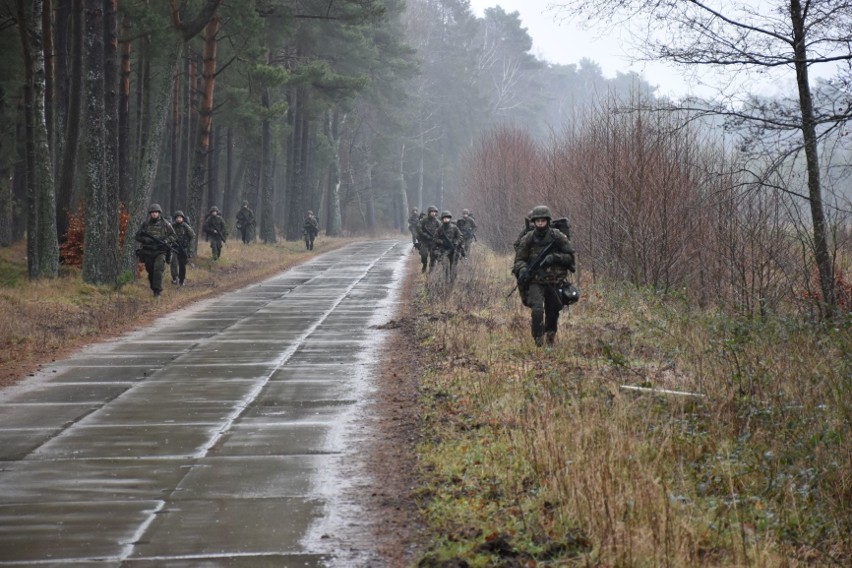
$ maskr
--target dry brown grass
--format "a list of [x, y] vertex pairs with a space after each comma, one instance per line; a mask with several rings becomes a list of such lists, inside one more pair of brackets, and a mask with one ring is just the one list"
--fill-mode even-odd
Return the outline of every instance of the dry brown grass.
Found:
[[169, 282], [168, 271], [162, 296], [158, 299], [152, 297], [145, 275], [120, 288], [83, 284], [78, 270], [64, 269], [58, 279], [29, 282], [26, 278], [25, 242], [21, 242], [0, 250], [0, 386], [12, 384], [44, 364], [86, 344], [107, 339], [138, 327], [196, 301], [261, 280], [315, 255], [338, 247], [352, 240], [322, 237], [315, 242], [315, 251], [307, 252], [302, 242], [282, 242], [272, 245], [256, 243], [248, 246], [236, 240], [227, 242], [221, 260], [213, 263], [207, 243], [199, 243], [199, 255], [188, 269], [186, 285], [180, 289]]
[[[529, 314], [516, 297], [503, 300], [510, 287], [509, 258], [487, 255], [480, 249], [450, 292], [433, 284], [420, 287], [419, 341], [429, 364], [420, 384], [424, 399], [421, 503], [434, 535], [434, 545], [422, 565], [463, 560], [471, 566], [524, 565], [683, 566], [781, 566], [846, 564], [852, 561], [852, 404], [851, 400], [852, 328], [824, 329], [781, 319], [757, 322], [731, 319], [717, 313], [697, 312], [682, 300], [616, 286], [583, 286], [584, 299], [562, 318], [556, 350], [536, 350], [529, 336]], [[621, 389], [622, 384], [700, 393], [702, 397], [637, 394]]]

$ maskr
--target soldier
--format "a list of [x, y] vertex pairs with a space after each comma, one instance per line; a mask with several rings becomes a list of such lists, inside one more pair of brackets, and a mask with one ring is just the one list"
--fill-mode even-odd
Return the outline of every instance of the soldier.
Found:
[[433, 270], [437, 259], [437, 243], [435, 239], [437, 231], [441, 224], [437, 217], [438, 209], [432, 205], [427, 208], [427, 215], [421, 219], [418, 225], [417, 239], [420, 244], [420, 253], [422, 266], [421, 273], [425, 273], [428, 265], [429, 271]]
[[473, 217], [468, 209], [463, 209], [462, 214], [462, 218], [458, 220], [456, 224], [462, 234], [464, 241], [464, 248], [465, 256], [469, 253], [471, 244], [472, 241], [476, 240], [475, 233], [477, 229], [477, 225]]
[[319, 226], [318, 221], [313, 212], [309, 210], [306, 215], [303, 226], [302, 234], [304, 235], [306, 248], [308, 250], [313, 250], [314, 246], [314, 241], [319, 231]]
[[552, 217], [549, 208], [545, 206], [536, 206], [529, 214], [533, 229], [521, 237], [517, 248], [512, 272], [516, 276], [523, 303], [532, 310], [531, 330], [536, 346], [542, 346], [546, 340], [548, 346], [552, 348], [557, 333], [559, 313], [563, 306], [557, 287], [567, 276], [568, 271], [575, 272], [575, 260], [573, 248], [567, 236], [551, 226]]
[[202, 229], [207, 239], [210, 243], [213, 260], [219, 260], [222, 248], [227, 238], [227, 232], [224, 221], [217, 206], [212, 206], [209, 211], [207, 216], [204, 221]]
[[150, 287], [155, 297], [160, 297], [163, 285], [163, 277], [165, 270], [165, 264], [170, 261], [171, 248], [176, 238], [176, 234], [170, 223], [162, 217], [162, 207], [155, 203], [150, 205], [148, 212], [148, 219], [142, 223], [135, 235], [135, 240], [141, 243], [142, 247], [136, 251], [137, 256], [141, 262], [144, 262], [148, 277]]
[[417, 230], [420, 218], [418, 208], [415, 207], [411, 209], [411, 212], [408, 218], [408, 228], [411, 234], [413, 247], [417, 248]]
[[173, 226], [176, 236], [177, 249], [175, 255], [177, 261], [173, 260], [170, 265], [173, 284], [184, 285], [186, 274], [186, 266], [192, 252], [193, 242], [195, 238], [195, 234], [189, 224], [185, 222], [185, 214], [180, 210], [176, 210], [173, 216]]
[[456, 272], [456, 264], [460, 256], [465, 256], [464, 245], [464, 238], [460, 230], [452, 221], [452, 213], [444, 210], [441, 214], [441, 224], [436, 233], [436, 237], [439, 261], [444, 265], [444, 275], [447, 280], [451, 281], [455, 280]]
[[250, 207], [248, 201], [243, 201], [241, 207], [236, 216], [236, 228], [240, 231], [242, 242], [245, 244], [249, 244], [253, 238], [253, 228], [256, 222], [254, 213]]

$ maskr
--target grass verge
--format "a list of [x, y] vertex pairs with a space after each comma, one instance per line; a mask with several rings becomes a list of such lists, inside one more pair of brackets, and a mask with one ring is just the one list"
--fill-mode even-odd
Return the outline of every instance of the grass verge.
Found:
[[744, 566], [851, 565], [852, 557], [852, 325], [827, 328], [778, 317], [757, 322], [737, 320], [716, 312], [696, 310], [680, 300], [622, 286], [599, 283], [582, 288], [582, 302], [563, 313], [555, 350], [536, 349], [529, 335], [529, 313], [515, 296], [508, 299], [510, 259], [478, 250], [461, 268], [456, 285], [448, 288], [434, 275], [415, 284], [417, 342], [423, 370], [420, 379], [422, 441], [418, 450], [421, 483], [417, 493], [432, 543], [419, 560], [418, 566]]
[[63, 268], [60, 278], [28, 281], [26, 274], [25, 241], [0, 250], [0, 386], [6, 386], [35, 371], [40, 364], [48, 363], [86, 344], [105, 339], [131, 330], [176, 311], [193, 302], [259, 281], [320, 253], [331, 250], [352, 241], [345, 239], [323, 238], [316, 241], [314, 251], [306, 251], [301, 241], [246, 245], [238, 241], [229, 241], [218, 261], [212, 261], [207, 243], [199, 243], [199, 253], [187, 270], [187, 278], [185, 287], [172, 286], [167, 272], [162, 296], [158, 299], [152, 297], [145, 273], [123, 286], [95, 286], [83, 283], [79, 269]]

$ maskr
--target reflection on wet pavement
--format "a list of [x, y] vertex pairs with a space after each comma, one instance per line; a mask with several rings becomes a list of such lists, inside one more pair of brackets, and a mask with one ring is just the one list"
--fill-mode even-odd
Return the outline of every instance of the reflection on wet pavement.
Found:
[[343, 463], [357, 453], [357, 420], [372, 390], [371, 371], [376, 350], [386, 332], [373, 328], [391, 318], [402, 278], [407, 243], [392, 241], [358, 243], [318, 257], [265, 282], [202, 303], [119, 340], [83, 351], [0, 393], [0, 565], [195, 566], [327, 566], [352, 562], [338, 553], [345, 545], [344, 517], [350, 518], [339, 496], [349, 481], [341, 473]]

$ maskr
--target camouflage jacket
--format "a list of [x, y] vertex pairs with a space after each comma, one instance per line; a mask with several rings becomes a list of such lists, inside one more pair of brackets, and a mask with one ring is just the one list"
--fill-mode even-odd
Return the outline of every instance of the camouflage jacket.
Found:
[[529, 232], [521, 237], [517, 248], [512, 271], [516, 276], [539, 256], [542, 250], [555, 241], [547, 256], [553, 255], [553, 263], [545, 268], [539, 268], [532, 276], [530, 282], [537, 283], [557, 283], [567, 278], [568, 271], [575, 272], [575, 259], [574, 250], [568, 238], [560, 231], [551, 227], [542, 236], [535, 230]]
[[220, 215], [209, 215], [205, 220], [202, 229], [208, 239], [220, 239], [225, 242], [227, 236], [227, 232], [224, 221]]
[[142, 250], [148, 253], [166, 253], [166, 248], [162, 245], [147, 237], [149, 235], [166, 242], [174, 242], [176, 238], [176, 234], [171, 224], [163, 218], [159, 218], [155, 221], [150, 218], [142, 223], [134, 238], [142, 244]]
[[454, 250], [460, 250], [464, 242], [464, 238], [459, 228], [453, 223], [451, 222], [446, 224], [442, 223], [436, 232], [435, 241], [435, 247], [442, 248], [448, 252]]
[[418, 214], [412, 213], [408, 218], [408, 227], [410, 231], [417, 231], [420, 218]]
[[459, 219], [456, 223], [461, 232], [465, 239], [469, 240], [473, 238], [477, 228], [477, 225], [473, 217], [469, 216], [467, 218], [463, 217]]
[[318, 221], [315, 216], [310, 215], [305, 218], [303, 225], [304, 232], [315, 235], [319, 232], [319, 225]]
[[441, 225], [441, 222], [435, 217], [427, 216], [420, 220], [417, 231], [417, 238], [421, 243], [425, 243], [430, 248], [438, 246], [438, 244], [435, 239], [437, 232]]
[[255, 216], [253, 212], [250, 208], [246, 207], [242, 207], [238, 212], [236, 216], [237, 224], [237, 228], [247, 228], [255, 224]]
[[195, 234], [191, 227], [185, 221], [180, 223], [174, 223], [172, 226], [175, 233], [177, 243], [189, 254], [191, 250], [191, 245], [195, 238]]

